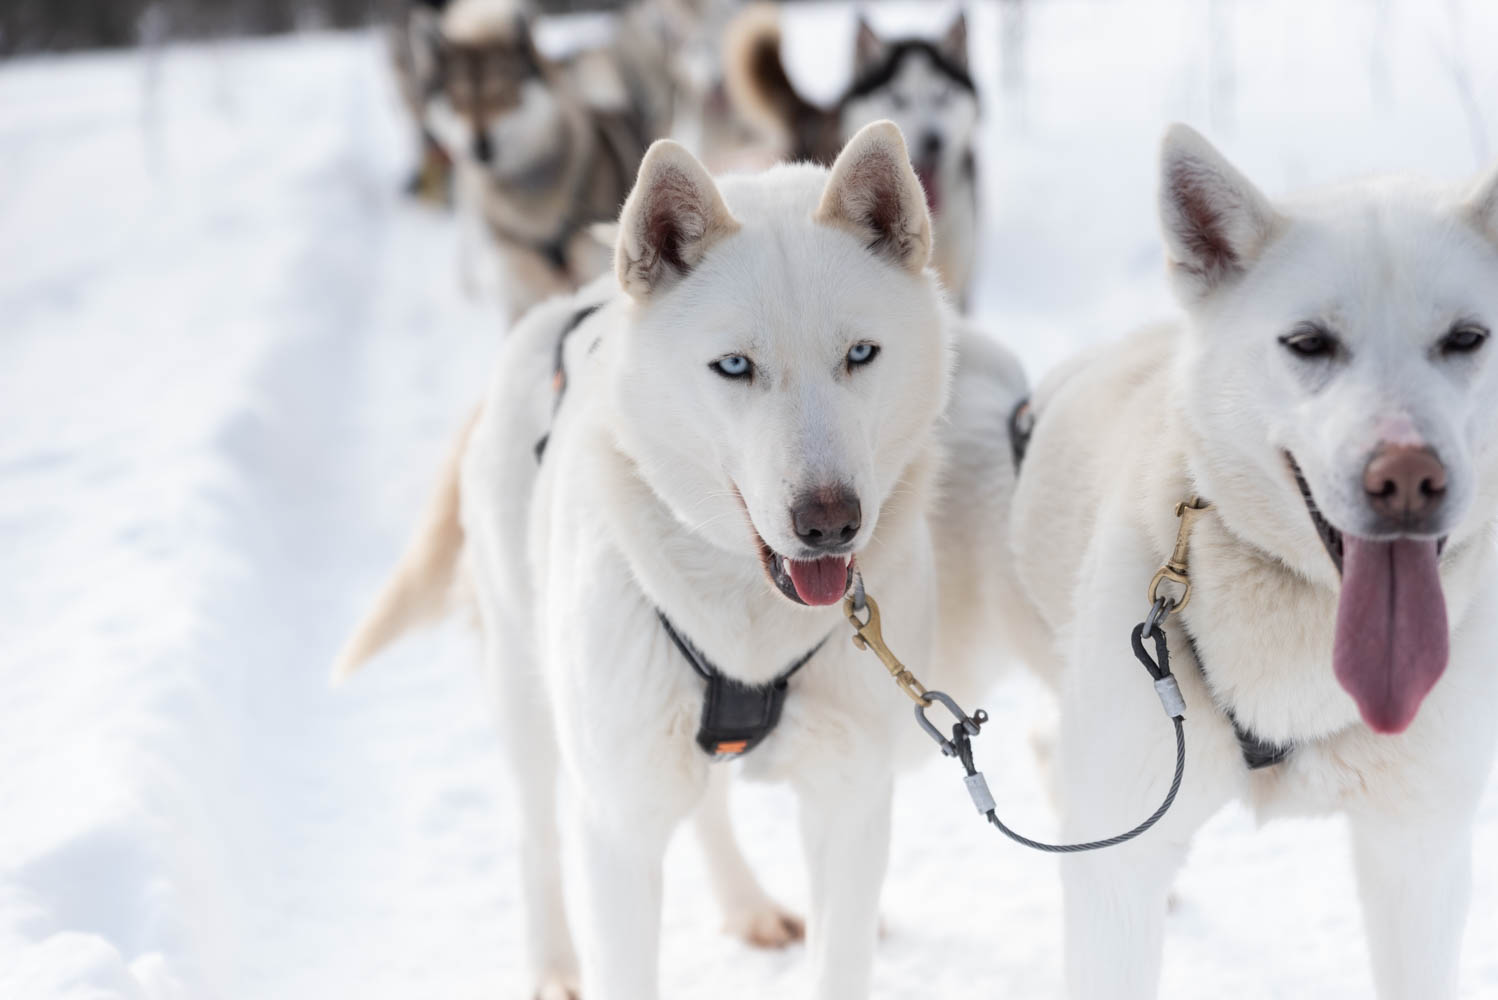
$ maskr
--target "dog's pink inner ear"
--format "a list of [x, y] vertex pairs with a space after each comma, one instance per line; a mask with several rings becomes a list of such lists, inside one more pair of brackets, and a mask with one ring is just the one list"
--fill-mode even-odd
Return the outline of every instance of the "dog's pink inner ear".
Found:
[[1212, 280], [1237, 271], [1242, 263], [1227, 231], [1223, 194], [1213, 184], [1214, 179], [1196, 164], [1180, 161], [1172, 165], [1168, 181], [1179, 215], [1178, 237], [1186, 251], [1182, 265], [1197, 271]]
[[881, 61], [886, 53], [886, 45], [861, 14], [858, 19], [855, 48], [855, 56], [856, 70], [861, 72]]
[[923, 270], [929, 261], [932, 243], [931, 223], [923, 190], [908, 160], [905, 144], [898, 129], [888, 121], [871, 124], [856, 134], [836, 160], [816, 214], [817, 222], [846, 230], [864, 242], [870, 250], [917, 274]]
[[1167, 134], [1162, 152], [1160, 203], [1162, 227], [1177, 288], [1189, 299], [1205, 294], [1243, 273], [1264, 247], [1278, 219], [1266, 198], [1199, 135], [1185, 126], [1174, 126]]
[[696, 267], [712, 244], [738, 227], [710, 176], [694, 158], [677, 144], [664, 141], [654, 144], [641, 165], [639, 178], [621, 213], [616, 258], [616, 274], [623, 290], [640, 301], [683, 277]]
[[967, 24], [965, 11], [959, 11], [955, 19], [948, 29], [942, 40], [941, 47], [943, 54], [956, 65], [966, 68], [968, 64]]
[[680, 276], [690, 269], [683, 249], [700, 240], [706, 228], [705, 207], [696, 203], [697, 193], [688, 180], [678, 172], [668, 170], [663, 172], [652, 190], [642, 223], [642, 238], [649, 251], [654, 253], [660, 263], [671, 268]]

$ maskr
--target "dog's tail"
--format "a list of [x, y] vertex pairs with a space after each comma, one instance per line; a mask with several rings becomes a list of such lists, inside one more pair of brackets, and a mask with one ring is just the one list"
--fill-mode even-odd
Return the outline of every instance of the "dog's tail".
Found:
[[372, 608], [340, 651], [332, 667], [332, 681], [336, 684], [344, 680], [396, 638], [410, 629], [441, 618], [451, 606], [464, 539], [460, 516], [460, 470], [462, 457], [478, 417], [478, 408], [468, 418], [443, 468], [439, 484], [420, 520], [415, 533], [393, 573], [382, 588]]
[[826, 116], [826, 112], [805, 100], [796, 90], [781, 59], [782, 35], [778, 9], [771, 3], [752, 3], [736, 15], [725, 30], [722, 55], [725, 88], [732, 106], [750, 125], [784, 143], [788, 154], [794, 159], [813, 158], [821, 152], [807, 149], [807, 137]]

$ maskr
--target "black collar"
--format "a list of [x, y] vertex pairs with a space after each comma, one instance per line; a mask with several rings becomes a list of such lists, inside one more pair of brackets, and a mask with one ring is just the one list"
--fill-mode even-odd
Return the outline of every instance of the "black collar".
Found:
[[657, 615], [667, 635], [695, 672], [707, 682], [702, 713], [696, 740], [700, 748], [716, 761], [732, 760], [751, 752], [777, 727], [791, 677], [809, 662], [827, 641], [825, 637], [767, 684], [752, 686], [727, 677], [687, 638], [678, 631], [663, 611], [657, 610]]

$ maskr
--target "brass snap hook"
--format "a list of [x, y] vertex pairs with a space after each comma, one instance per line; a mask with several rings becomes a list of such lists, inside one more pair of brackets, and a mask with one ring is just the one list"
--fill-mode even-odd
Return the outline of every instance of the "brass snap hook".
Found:
[[923, 685], [899, 660], [884, 642], [880, 625], [880, 615], [877, 601], [865, 593], [864, 600], [868, 614], [866, 619], [859, 619], [853, 596], [845, 597], [844, 606], [845, 615], [855, 631], [852, 640], [857, 648], [874, 652], [903, 691], [918, 705], [925, 706], [930, 704]]
[[1180, 520], [1176, 541], [1170, 558], [1155, 573], [1148, 586], [1148, 601], [1154, 607], [1163, 599], [1158, 592], [1162, 582], [1167, 580], [1180, 586], [1183, 591], [1167, 609], [1166, 614], [1182, 611], [1189, 602], [1192, 591], [1188, 568], [1189, 542], [1194, 520], [1211, 509], [1211, 504], [1194, 495], [1176, 504], [1175, 513]]

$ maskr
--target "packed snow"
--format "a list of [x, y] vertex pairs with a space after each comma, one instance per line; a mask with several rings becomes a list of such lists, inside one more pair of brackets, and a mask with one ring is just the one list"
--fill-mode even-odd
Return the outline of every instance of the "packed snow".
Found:
[[[336, 694], [325, 683], [330, 656], [394, 559], [461, 416], [477, 397], [503, 332], [499, 310], [460, 290], [453, 219], [398, 195], [410, 150], [377, 34], [363, 33], [14, 61], [0, 67], [0, 778], [0, 998], [523, 998], [514, 825], [469, 634], [460, 622], [404, 643]], [[1077, 348], [1170, 312], [1153, 217], [1153, 146], [1167, 121], [1195, 122], [1272, 193], [1368, 172], [1413, 168], [1456, 179], [1490, 159], [1498, 133], [1498, 6], [1471, 2], [1051, 2], [976, 6], [970, 35], [986, 106], [981, 168], [985, 225], [975, 312], [1038, 373]], [[953, 764], [933, 759], [900, 782], [874, 994], [880, 998], [1055, 996], [1060, 987], [1060, 892], [1054, 861], [1003, 842], [974, 815]], [[1335, 820], [1256, 824], [1235, 808], [1206, 828], [1179, 883], [1169, 928], [1163, 992], [1171, 998], [1364, 997], [1372, 992], [1343, 828]], [[662, 962], [666, 996], [796, 996], [807, 982], [804, 951], [758, 952], [721, 934], [695, 846], [685, 837], [670, 853]], [[996, 718], [979, 749], [1006, 818], [1042, 836], [1054, 830], [1029, 743], [1055, 713], [1038, 687], [1016, 674], [985, 705]], [[801, 909], [806, 891], [788, 792], [743, 785], [734, 803], [744, 845], [772, 891]], [[1498, 997], [1498, 781], [1484, 798], [1462, 977], [1465, 997]], [[803, 4], [787, 14], [791, 71], [828, 96], [846, 73], [847, 6]], [[938, 31], [945, 8], [875, 8], [880, 26]]]

